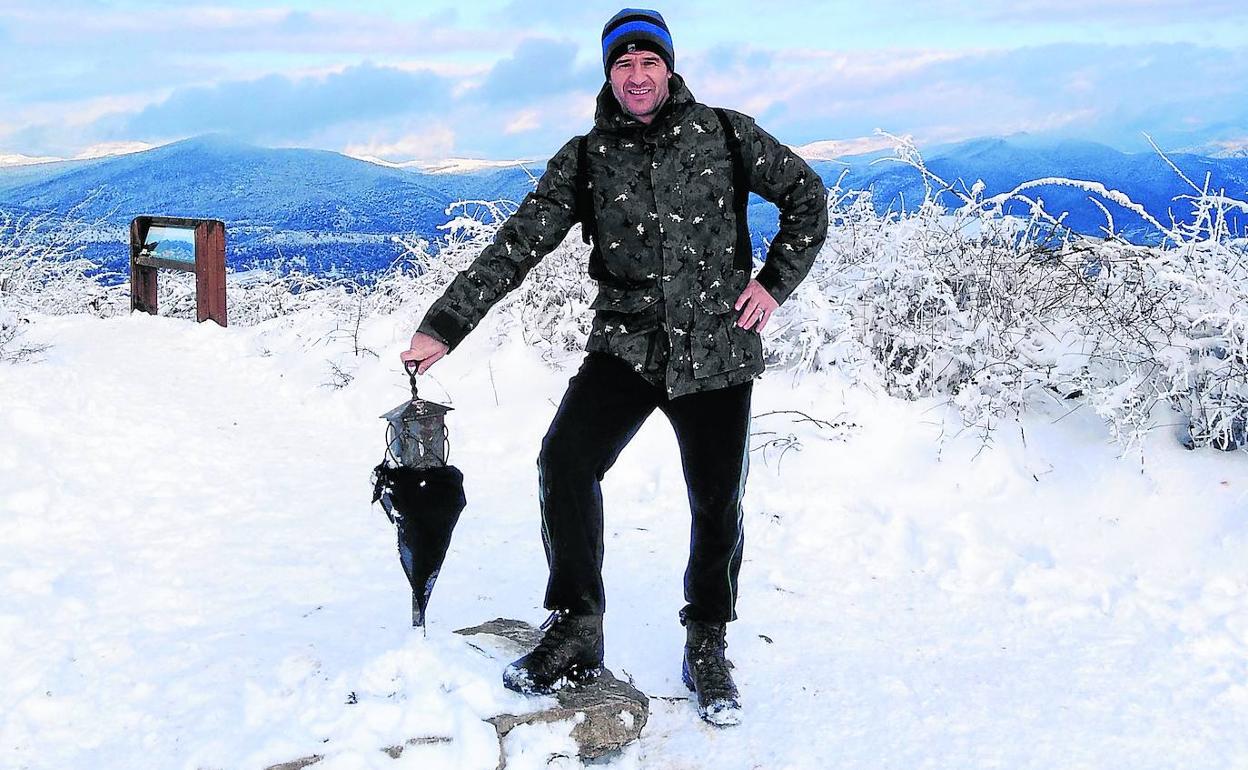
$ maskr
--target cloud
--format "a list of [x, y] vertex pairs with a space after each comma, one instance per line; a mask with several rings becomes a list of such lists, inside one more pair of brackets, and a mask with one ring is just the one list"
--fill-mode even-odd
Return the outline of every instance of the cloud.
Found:
[[430, 125], [424, 130], [405, 134], [393, 139], [374, 138], [364, 142], [352, 142], [345, 146], [342, 153], [355, 157], [371, 157], [394, 161], [437, 159], [448, 157], [454, 152], [456, 141], [455, 131], [444, 125]]
[[517, 110], [515, 106], [497, 105], [481, 102], [462, 105], [462, 111], [456, 114], [456, 124], [461, 127], [456, 152], [466, 156], [487, 158], [548, 157], [574, 135], [584, 134], [592, 125], [595, 89], [574, 90], [548, 97], [532, 105], [526, 105]]
[[1248, 157], [1248, 135], [1238, 136], [1214, 141], [1212, 145], [1216, 150], [1219, 155], [1241, 157]]
[[577, 47], [574, 43], [538, 38], [523, 40], [512, 55], [497, 62], [471, 96], [482, 101], [504, 104], [527, 102], [580, 87], [601, 78], [601, 72], [595, 67], [576, 66]]
[[1140, 28], [1192, 23], [1203, 26], [1213, 18], [1225, 23], [1248, 16], [1248, 7], [1240, 0], [1200, 0], [1199, 4], [1178, 2], [1171, 0], [1016, 0], [1006, 3], [995, 3], [978, 0], [932, 0], [919, 4], [906, 0], [878, 0], [876, 18], [888, 18], [924, 24], [976, 24], [1045, 26], [1055, 28], [1092, 24], [1126, 28]]
[[600, 33], [602, 25], [622, 6], [605, 7], [601, 4], [586, 2], [582, 0], [543, 0], [540, 11], [535, 13], [534, 3], [530, 0], [511, 0], [499, 10], [501, 18], [508, 22], [509, 26], [558, 27], [565, 29], [573, 27], [591, 30], [595, 34]]
[[773, 67], [780, 52], [774, 50], [751, 47], [745, 47], [734, 44], [722, 43], [708, 49], [701, 57], [709, 69], [724, 72], [730, 71], [745, 72]]
[[[161, 52], [176, 51], [179, 56], [243, 52], [251, 55], [276, 52], [304, 55], [315, 53], [352, 53], [371, 56], [384, 54], [417, 55], [431, 52], [490, 51], [515, 39], [502, 28], [473, 29], [463, 26], [453, 9], [411, 18], [365, 8], [302, 10], [280, 7], [239, 8], [217, 5], [176, 5], [150, 4], [146, 7], [103, 7], [99, 4], [56, 3], [5, 10], [16, 39], [29, 46], [78, 52], [115, 50], [120, 42], [128, 41], [127, 55], [138, 58], [147, 57], [149, 47]], [[152, 47], [143, 43], [158, 34], [160, 42]]]
[[242, 137], [258, 140], [284, 140], [303, 137], [331, 125], [355, 121], [374, 121], [405, 113], [435, 114], [448, 104], [451, 82], [429, 71], [410, 72], [366, 63], [320, 78], [295, 79], [275, 74], [254, 80], [226, 82], [218, 85], [184, 89], [126, 119], [113, 130], [123, 138], [159, 139], [216, 131], [229, 131]]
[[[255, 7], [233, 0], [214, 6], [172, 6], [137, 0], [124, 10], [84, 0], [0, 10], [0, 30], [14, 45], [0, 47], [0, 151], [71, 156], [90, 144], [113, 141], [163, 141], [211, 131], [231, 131], [257, 143], [360, 148], [358, 153], [404, 159], [442, 152], [490, 157], [540, 156], [591, 125], [594, 94], [602, 83], [596, 33], [618, 6], [563, 0], [545, 4], [500, 0], [486, 8], [439, 12], [393, 10], [334, 10], [323, 4]], [[1066, 35], [1076, 28], [1085, 40], [1121, 25], [1133, 39], [1166, 40], [1159, 27], [1138, 26], [1180, 16], [1190, 32], [1195, 15], [1156, 0], [1024, 0], [1006, 5], [954, 0], [917, 4], [881, 0], [882, 10], [855, 12], [838, 6], [836, 28], [809, 24], [809, 9], [789, 3], [699, 0], [670, 7], [680, 70], [700, 100], [745, 111], [789, 144], [868, 136], [878, 127], [932, 141], [1023, 131], [1052, 131], [1129, 146], [1143, 129], [1172, 144], [1196, 136], [1229, 139], [1248, 135], [1243, 83], [1248, 81], [1248, 48], [1241, 46], [1072, 43], [1021, 46], [1021, 42]], [[1207, 0], [1201, 11], [1242, 19], [1238, 0]], [[917, 37], [925, 46], [878, 48]]]
[[126, 118], [151, 103], [151, 97], [109, 96], [86, 100], [72, 105], [34, 105], [22, 109], [12, 122], [0, 127], [0, 140], [4, 146], [16, 148], [37, 148], [37, 154], [53, 154], [67, 157], [76, 155], [89, 145], [100, 142], [118, 140], [125, 141], [133, 138], [122, 135]]
[[531, 132], [541, 128], [540, 114], [535, 110], [524, 110], [507, 123], [503, 130], [507, 134], [514, 134]]
[[[965, 54], [946, 51], [907, 50], [895, 51], [856, 51], [850, 52], [795, 50], [780, 52], [760, 52], [742, 48], [734, 51], [712, 50], [709, 56], [692, 58], [685, 72], [686, 80], [697, 96], [705, 101], [739, 109], [767, 122], [793, 115], [826, 116], [862, 112], [862, 105], [867, 105], [866, 114], [876, 111], [891, 89], [907, 92], [926, 79], [924, 74], [938, 63], [965, 58]], [[830, 126], [823, 134], [800, 138], [804, 141], [869, 134], [875, 126], [837, 126]]]
[[[964, 51], [787, 51], [770, 61], [748, 54], [706, 56], [691, 64], [690, 84], [702, 99], [751, 112], [780, 139], [794, 143], [866, 135], [879, 128], [931, 142], [1023, 131], [1044, 132], [1088, 138], [1132, 148], [1141, 146], [1140, 131], [1147, 130], [1177, 142], [1219, 126], [1219, 130], [1248, 127], [1248, 103], [1234, 94], [1248, 78], [1248, 49], [1215, 49], [1186, 44], [1121, 46], [1063, 44], [1000, 50]], [[1186, 124], [1184, 118], [1190, 115], [1202, 116], [1200, 125]]]
[[[597, 40], [603, 26], [622, 7], [647, 7], [646, 3], [617, 3], [607, 4], [582, 0], [544, 0], [537, 9], [531, 0], [511, 0], [500, 9], [499, 15], [512, 26], [529, 27], [547, 27], [565, 30], [571, 27], [588, 31]], [[775, 0], [681, 0], [680, 4], [668, 3], [665, 8], [658, 8], [671, 28], [674, 35], [678, 35], [705, 14], [752, 14], [771, 11], [767, 6], [776, 4]]]
[[[0, 134], [0, 149], [68, 156], [93, 143], [125, 140], [163, 142], [220, 130], [259, 144], [349, 148], [358, 154], [405, 160], [448, 150], [473, 155], [535, 156], [554, 151], [572, 132], [585, 132], [592, 117], [593, 97], [602, 76], [593, 65], [574, 67], [575, 47], [547, 39], [523, 42], [507, 59], [477, 76], [478, 82], [465, 88], [462, 72], [436, 72], [428, 68], [366, 64], [304, 76], [278, 74], [175, 89], [167, 93], [130, 97], [109, 110], [110, 99], [98, 104], [70, 103], [28, 107], [6, 136]], [[80, 105], [89, 108], [89, 119], [73, 116]], [[430, 134], [430, 125], [446, 127], [446, 132]], [[436, 137], [423, 143], [411, 137]]]

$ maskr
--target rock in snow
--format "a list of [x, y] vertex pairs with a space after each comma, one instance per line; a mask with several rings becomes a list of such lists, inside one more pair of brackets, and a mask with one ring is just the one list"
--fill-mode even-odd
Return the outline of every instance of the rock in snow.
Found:
[[[632, 685], [619, 679], [607, 668], [603, 675], [588, 685], [557, 690], [555, 694], [559, 705], [519, 715], [503, 714], [490, 719], [498, 731], [501, 742], [511, 730], [520, 725], [571, 720], [574, 724], [571, 734], [578, 746], [580, 756], [585, 759], [595, 759], [616, 751], [638, 738], [648, 719], [649, 705], [648, 697]], [[497, 619], [481, 625], [456, 631], [466, 636], [489, 635], [510, 640], [526, 651], [535, 647], [540, 637], [539, 631], [530, 624], [517, 620]]]

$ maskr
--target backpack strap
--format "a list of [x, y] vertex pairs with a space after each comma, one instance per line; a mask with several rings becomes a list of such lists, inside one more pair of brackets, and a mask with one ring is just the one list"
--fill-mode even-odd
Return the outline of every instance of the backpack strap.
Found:
[[597, 237], [597, 223], [592, 196], [589, 184], [588, 135], [580, 136], [578, 144], [578, 153], [577, 168], [575, 176], [575, 186], [574, 221], [580, 222], [582, 226], [582, 238], [585, 244], [592, 244]]
[[723, 131], [732, 166], [733, 206], [737, 222], [737, 246], [734, 256], [734, 267], [749, 272], [753, 268], [752, 241], [749, 230], [748, 213], [749, 184], [744, 159], [744, 152], [741, 140], [723, 108], [715, 107], [714, 110]]

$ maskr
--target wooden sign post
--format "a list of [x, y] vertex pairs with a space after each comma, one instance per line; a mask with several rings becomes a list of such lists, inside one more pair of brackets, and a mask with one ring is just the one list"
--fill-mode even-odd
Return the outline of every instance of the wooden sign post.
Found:
[[[225, 264], [225, 225], [218, 220], [153, 216], [139, 216], [132, 221], [130, 229], [130, 271], [132, 295], [131, 309], [157, 314], [157, 269], [168, 269], [196, 273], [196, 290], [197, 321], [213, 320], [223, 327], [227, 326]], [[159, 240], [152, 240], [154, 230], [161, 234]]]

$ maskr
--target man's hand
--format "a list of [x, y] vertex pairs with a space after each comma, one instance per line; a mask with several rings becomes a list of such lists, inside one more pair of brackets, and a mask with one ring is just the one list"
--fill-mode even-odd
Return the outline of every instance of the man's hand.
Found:
[[742, 328], [761, 332], [776, 309], [779, 305], [766, 289], [756, 280], [751, 279], [746, 288], [736, 301], [735, 309], [744, 310], [736, 323]]
[[412, 337], [409, 350], [400, 353], [400, 357], [405, 367], [411, 362], [418, 362], [417, 374], [422, 374], [435, 363], [448, 353], [449, 347], [439, 340], [427, 334], [418, 331]]

